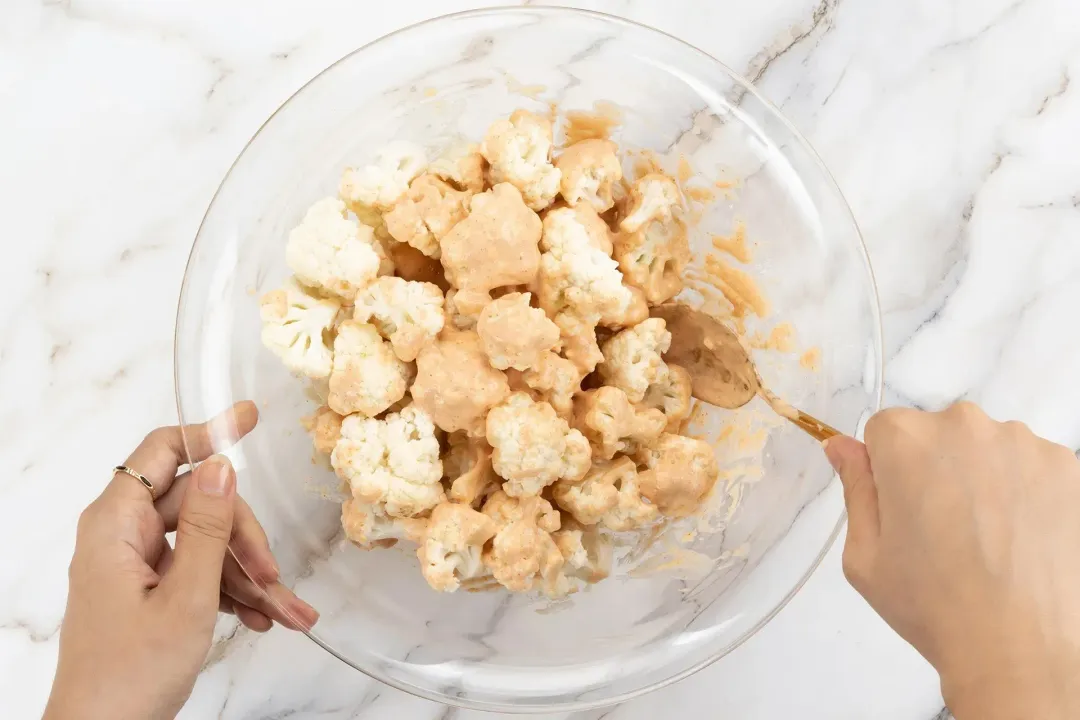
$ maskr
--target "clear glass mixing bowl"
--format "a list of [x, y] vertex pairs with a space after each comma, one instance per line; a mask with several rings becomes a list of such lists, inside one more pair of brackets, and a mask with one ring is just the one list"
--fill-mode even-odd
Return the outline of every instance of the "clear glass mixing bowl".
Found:
[[[683, 556], [664, 539], [645, 551], [646, 572], [637, 556], [624, 558], [611, 578], [559, 604], [501, 592], [440, 594], [427, 588], [410, 548], [363, 552], [342, 539], [333, 473], [312, 461], [311, 444], [299, 421], [315, 407], [301, 386], [261, 344], [257, 298], [287, 277], [283, 251], [287, 234], [313, 200], [334, 194], [342, 167], [364, 162], [391, 139], [410, 139], [438, 149], [460, 135], [478, 139], [490, 121], [519, 107], [589, 110], [598, 99], [615, 103], [624, 115], [615, 137], [622, 146], [655, 150], [673, 165], [681, 154], [708, 180], [738, 180], [738, 185], [708, 208], [693, 239], [697, 267], [712, 248], [709, 233], [729, 234], [737, 220], [744, 221], [755, 252], [748, 270], [772, 305], [769, 320], [748, 322], [749, 334], [787, 321], [797, 328], [798, 349], [820, 348], [817, 371], [802, 367], [797, 353], [755, 352], [766, 381], [777, 393], [843, 431], [854, 434], [880, 404], [882, 353], [876, 293], [866, 252], [851, 212], [817, 155], [771, 104], [716, 59], [663, 33], [613, 17], [563, 9], [514, 8], [445, 16], [398, 32], [342, 58], [295, 94], [259, 130], [228, 173], [205, 216], [187, 267], [178, 313], [175, 366], [179, 410], [183, 423], [207, 419], [238, 399], [254, 399], [263, 413], [258, 429], [230, 452], [238, 469], [240, 488], [266, 527], [285, 579], [322, 613], [311, 639], [362, 672], [416, 695], [468, 707], [508, 711], [590, 708], [619, 701], [682, 678], [733, 650], [772, 617], [802, 585], [839, 532], [843, 517], [842, 490], [816, 444], [792, 426], [774, 422], [757, 402], [735, 413], [713, 409], [704, 419], [704, 431], [716, 444], [727, 475], [714, 496], [718, 529], [687, 538]], [[763, 431], [724, 435], [720, 426], [741, 421]]]

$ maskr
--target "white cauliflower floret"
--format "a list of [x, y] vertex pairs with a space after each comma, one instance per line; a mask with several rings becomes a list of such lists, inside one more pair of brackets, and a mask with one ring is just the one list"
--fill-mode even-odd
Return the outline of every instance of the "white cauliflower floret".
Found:
[[639, 474], [640, 493], [652, 502], [662, 514], [673, 517], [684, 517], [696, 511], [702, 501], [712, 489], [719, 475], [719, 467], [712, 449], [704, 440], [665, 433], [656, 445], [641, 452], [641, 458], [647, 469]]
[[497, 528], [495, 522], [489, 517], [464, 504], [441, 503], [432, 511], [423, 543], [417, 552], [424, 578], [432, 588], [444, 592], [455, 592], [461, 585], [462, 581], [473, 580], [488, 574], [481, 557], [485, 543], [494, 536]]
[[561, 522], [559, 514], [547, 500], [536, 496], [513, 498], [499, 490], [484, 504], [483, 513], [494, 521], [497, 531], [482, 559], [498, 582], [513, 592], [528, 592], [538, 585], [548, 596], [559, 597], [568, 593], [569, 585], [562, 572], [565, 561], [551, 534], [559, 529]]
[[495, 471], [506, 480], [503, 486], [505, 492], [512, 497], [537, 495], [547, 486], [561, 478], [578, 478], [583, 476], [590, 466], [591, 452], [588, 442], [580, 432], [570, 428], [566, 421], [559, 417], [547, 402], [535, 402], [524, 392], [513, 393], [503, 404], [492, 409], [487, 415], [487, 439], [493, 450], [492, 461]]
[[440, 256], [440, 241], [453, 227], [468, 215], [467, 203], [472, 194], [456, 190], [447, 183], [431, 174], [423, 174], [413, 180], [407, 192], [384, 217], [388, 233], [398, 242], [409, 244], [428, 256], [436, 258]]
[[594, 325], [606, 321], [621, 322], [635, 300], [635, 295], [625, 286], [617, 263], [610, 256], [612, 246], [607, 227], [590, 206], [582, 204], [571, 208], [559, 208], [549, 211], [543, 219], [543, 234], [540, 242], [542, 250], [539, 281], [541, 306], [552, 316], [564, 310], [568, 310]]
[[318, 297], [291, 277], [282, 287], [264, 295], [260, 302], [260, 312], [263, 325], [261, 335], [262, 343], [280, 358], [290, 371], [314, 379], [324, 378], [330, 375], [334, 357], [330, 346], [334, 323], [340, 308], [339, 300]]
[[564, 150], [554, 163], [561, 173], [560, 192], [567, 203], [572, 206], [580, 202], [586, 202], [599, 213], [609, 210], [614, 205], [613, 192], [614, 185], [622, 179], [622, 169], [617, 156], [617, 146], [613, 141], [601, 139], [588, 139], [573, 144]]
[[380, 268], [380, 257], [373, 245], [375, 241], [372, 229], [348, 218], [345, 203], [335, 198], [326, 198], [312, 205], [299, 225], [291, 231], [286, 248], [286, 262], [300, 281], [309, 286], [320, 288], [350, 302], [360, 288], [364, 287], [376, 277]]
[[543, 353], [559, 346], [560, 330], [545, 314], [543, 310], [530, 307], [531, 293], [510, 293], [488, 304], [481, 313], [476, 328], [484, 350], [493, 367], [503, 370], [511, 368], [524, 371], [536, 365]]
[[551, 352], [544, 352], [533, 367], [524, 373], [522, 380], [531, 389], [538, 392], [555, 410], [560, 417], [569, 419], [573, 411], [573, 397], [579, 391], [584, 375], [574, 363]]
[[563, 573], [567, 576], [592, 584], [605, 579], [610, 573], [613, 557], [612, 543], [610, 537], [604, 536], [596, 526], [584, 527], [572, 520], [564, 520], [560, 529], [551, 534], [564, 559]]
[[355, 303], [354, 320], [361, 322], [371, 322], [391, 343], [398, 358], [407, 362], [415, 360], [421, 349], [435, 338], [443, 328], [444, 322], [443, 295], [437, 286], [427, 283], [407, 281], [397, 277], [383, 277], [376, 280], [358, 294]]
[[449, 183], [458, 190], [474, 193], [484, 192], [485, 186], [485, 171], [487, 163], [480, 151], [478, 144], [462, 143], [452, 147], [430, 164], [429, 172]]
[[639, 482], [639, 476], [636, 465], [630, 458], [622, 457], [615, 461], [609, 468], [610, 478], [617, 491], [616, 501], [613, 507], [602, 515], [601, 523], [610, 530], [617, 531], [633, 530], [657, 520], [659, 513], [658, 508], [644, 497]]
[[617, 453], [630, 454], [640, 447], [652, 445], [666, 429], [667, 419], [661, 410], [650, 408], [639, 408], [631, 404], [625, 393], [618, 388], [606, 386], [580, 394], [574, 404], [574, 427], [578, 428], [590, 442], [594, 457], [610, 459]]
[[418, 543], [423, 541], [427, 521], [419, 519], [390, 517], [379, 507], [366, 504], [354, 498], [348, 498], [343, 502], [341, 520], [347, 538], [361, 548], [368, 549], [375, 547], [387, 548], [393, 546], [400, 540], [407, 540]]
[[650, 304], [660, 304], [677, 295], [684, 286], [682, 274], [690, 259], [690, 251], [685, 224], [673, 214], [679, 202], [678, 190], [672, 179], [662, 175], [654, 174], [645, 176], [634, 186], [629, 212], [620, 223], [621, 232], [615, 241], [614, 256], [627, 281], [641, 289]]
[[433, 508], [446, 498], [441, 484], [442, 470], [439, 442], [431, 418], [420, 409], [410, 405], [399, 413], [388, 414], [382, 421], [353, 414], [343, 419], [340, 438], [331, 456], [331, 463], [338, 475], [349, 484], [353, 497], [368, 505], [376, 506], [392, 517], [413, 517]]
[[668, 370], [666, 379], [650, 385], [643, 402], [644, 406], [661, 410], [667, 419], [667, 432], [677, 433], [683, 422], [690, 416], [692, 408], [692, 380], [689, 372], [680, 366], [668, 363]]
[[394, 354], [391, 345], [383, 340], [374, 326], [349, 320], [341, 323], [334, 345], [334, 360], [329, 382], [328, 406], [343, 416], [357, 412], [372, 417], [384, 411], [404, 396], [411, 378], [411, 368]]
[[419, 145], [404, 141], [393, 141], [385, 146], [376, 156], [372, 164], [358, 169], [349, 168], [345, 170], [339, 188], [339, 194], [343, 200], [353, 206], [359, 205], [372, 207], [381, 211], [388, 210], [407, 190], [410, 182], [422, 172], [427, 163], [425, 152]]
[[481, 152], [490, 164], [490, 173], [493, 183], [509, 182], [520, 190], [528, 206], [535, 211], [542, 210], [551, 204], [559, 190], [561, 173], [551, 162], [552, 140], [552, 125], [549, 119], [519, 108], [507, 119], [500, 119], [490, 126], [481, 145]]
[[594, 525], [600, 522], [604, 516], [617, 505], [619, 492], [615, 484], [628, 469], [636, 472], [633, 461], [624, 457], [616, 461], [595, 461], [583, 478], [576, 480], [559, 480], [552, 486], [552, 497], [560, 508], [570, 514], [575, 520], [583, 525]]
[[606, 384], [612, 385], [624, 391], [631, 402], [637, 403], [642, 401], [650, 385], [663, 382], [667, 379], [668, 369], [661, 355], [669, 349], [672, 335], [666, 329], [666, 324], [662, 318], [650, 318], [632, 327], [620, 332], [605, 342], [602, 349], [604, 360], [599, 366], [599, 371]]

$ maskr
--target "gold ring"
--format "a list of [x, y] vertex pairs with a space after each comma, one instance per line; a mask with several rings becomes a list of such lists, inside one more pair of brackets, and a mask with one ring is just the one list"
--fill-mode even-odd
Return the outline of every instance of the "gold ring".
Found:
[[141, 482], [149, 491], [153, 499], [155, 496], [155, 489], [153, 483], [143, 475], [128, 467], [123, 465], [119, 465], [114, 468], [114, 473], [119, 472], [125, 473]]

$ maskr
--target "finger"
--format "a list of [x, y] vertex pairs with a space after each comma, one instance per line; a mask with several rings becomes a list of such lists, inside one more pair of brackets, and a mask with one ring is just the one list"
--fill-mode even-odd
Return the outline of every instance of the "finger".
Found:
[[869, 549], [876, 543], [880, 527], [877, 491], [866, 446], [853, 438], [845, 436], [837, 436], [826, 441], [824, 449], [830, 463], [838, 474], [843, 485], [845, 502], [848, 514], [848, 543]]
[[259, 633], [263, 633], [269, 631], [273, 626], [273, 621], [264, 614], [254, 609], [242, 604], [234, 604], [235, 615], [242, 624], [253, 631]]
[[[258, 419], [258, 409], [249, 400], [237, 404], [208, 422], [183, 428], [176, 426], [158, 428], [148, 435], [123, 464], [146, 477], [154, 486], [153, 497], [161, 497], [167, 493], [180, 466], [192, 462], [199, 463], [218, 449], [223, 449], [233, 444], [253, 429]], [[146, 488], [136, 479], [124, 473], [116, 473], [103, 494], [140, 501], [152, 499]]]
[[[234, 510], [233, 531], [230, 548], [242, 561], [244, 566], [259, 582], [268, 583], [276, 581], [279, 575], [278, 567], [269, 546], [268, 538], [250, 507], [240, 496], [236, 496], [236, 506]], [[164, 522], [166, 532], [176, 531], [181, 504], [191, 478], [191, 473], [183, 473], [173, 484], [168, 493], [157, 500], [155, 506]]]
[[257, 610], [285, 627], [295, 630], [311, 628], [318, 619], [319, 615], [312, 607], [298, 597], [289, 589], [276, 581], [261, 587], [252, 582], [232, 557], [226, 559], [222, 582], [225, 593], [236, 601]]
[[172, 566], [157, 589], [190, 611], [195, 612], [216, 607], [221, 581], [223, 565], [232, 531], [235, 502], [235, 473], [226, 457], [215, 455], [200, 465], [194, 470], [181, 506], [177, 523], [176, 543]]

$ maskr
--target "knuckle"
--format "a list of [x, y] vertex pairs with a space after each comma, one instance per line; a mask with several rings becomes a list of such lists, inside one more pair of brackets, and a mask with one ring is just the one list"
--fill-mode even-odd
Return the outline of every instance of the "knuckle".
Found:
[[181, 515], [178, 520], [177, 532], [181, 534], [204, 537], [217, 540], [224, 540], [230, 538], [231, 528], [227, 520], [210, 512], [194, 510]]
[[1008, 438], [1018, 441], [1022, 441], [1034, 436], [1028, 425], [1020, 421], [1012, 420], [1001, 424], [1001, 430]]
[[864, 434], [867, 444], [873, 443], [894, 435], [896, 431], [907, 426], [917, 412], [906, 408], [888, 408], [877, 413], [868, 420], [864, 430]]
[[946, 415], [967, 423], [982, 421], [986, 419], [987, 417], [980, 407], [975, 403], [968, 401], [959, 401], [950, 406], [945, 412]]
[[857, 545], [849, 540], [845, 545], [842, 557], [842, 568], [844, 576], [852, 586], [861, 592], [868, 582], [868, 571], [864, 558]]

